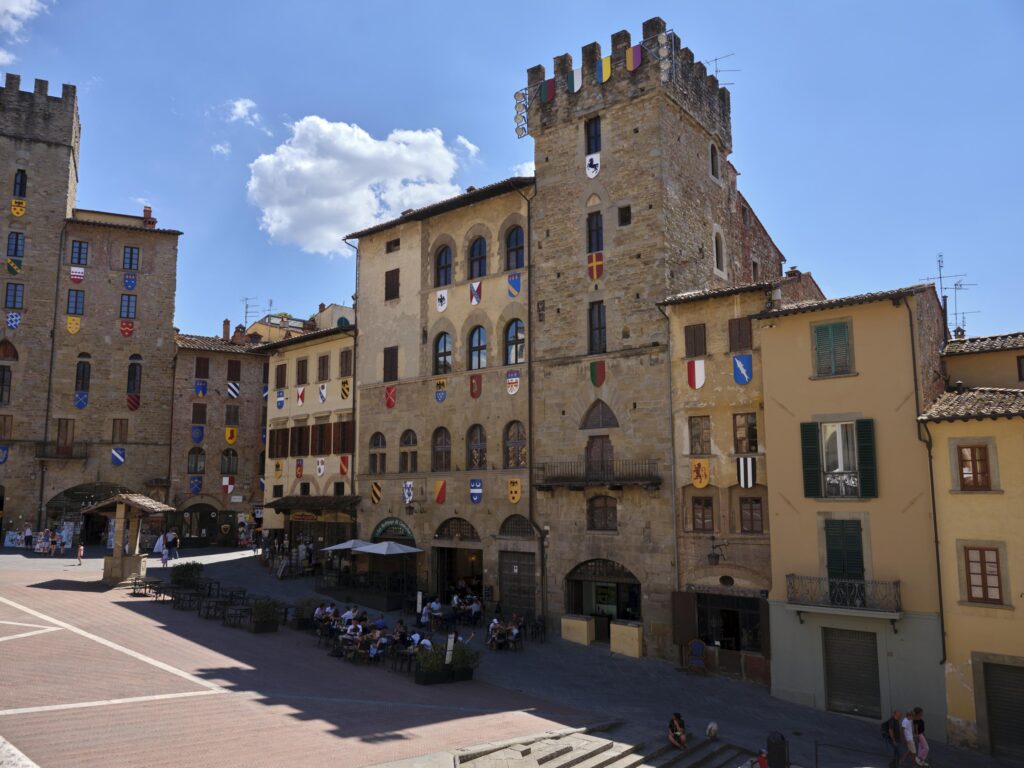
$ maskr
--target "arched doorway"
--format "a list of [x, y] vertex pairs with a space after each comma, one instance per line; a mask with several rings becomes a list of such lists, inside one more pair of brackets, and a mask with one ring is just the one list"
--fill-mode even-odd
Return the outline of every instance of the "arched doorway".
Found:
[[514, 613], [531, 618], [535, 617], [538, 579], [536, 564], [537, 535], [532, 523], [524, 515], [514, 514], [507, 517], [500, 526], [498, 537], [500, 549], [498, 553], [498, 586], [499, 598], [504, 616]]
[[[68, 488], [55, 495], [46, 503], [46, 519], [43, 526], [69, 531], [86, 545], [95, 545], [107, 543], [112, 547], [112, 540], [108, 543], [105, 534], [109, 529], [107, 516], [97, 513], [84, 513], [80, 511], [85, 508], [121, 493], [135, 493], [133, 489], [118, 484], [108, 483], [87, 483]], [[143, 520], [141, 541], [145, 544], [149, 537], [148, 522]]]
[[453, 592], [464, 589], [476, 595], [482, 595], [482, 557], [483, 553], [480, 537], [473, 525], [463, 518], [453, 517], [442, 522], [434, 534], [434, 544], [432, 550], [432, 575], [431, 582], [433, 591], [445, 601], [449, 600]]
[[565, 599], [566, 613], [595, 616], [595, 640], [608, 642], [610, 630], [610, 621], [615, 619], [634, 621], [641, 621], [641, 584], [631, 571], [615, 561], [603, 559], [594, 559], [579, 564], [566, 576], [565, 589]]
[[374, 543], [385, 541], [393, 541], [408, 546], [416, 546], [414, 535], [406, 523], [398, 518], [390, 517], [382, 520], [375, 526], [370, 540]]
[[[177, 513], [173, 513], [168, 516], [168, 528], [176, 528], [184, 547], [206, 546], [215, 545], [233, 535], [232, 513], [219, 511], [213, 505], [198, 502]], [[222, 528], [226, 524], [229, 530], [227, 534], [222, 534]]]

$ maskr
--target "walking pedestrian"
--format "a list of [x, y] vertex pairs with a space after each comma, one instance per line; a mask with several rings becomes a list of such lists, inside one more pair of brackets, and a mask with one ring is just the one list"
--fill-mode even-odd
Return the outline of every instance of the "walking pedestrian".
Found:
[[169, 552], [169, 557], [173, 559], [178, 559], [178, 551], [179, 538], [176, 529], [172, 528], [165, 534], [165, 545]]
[[913, 764], [916, 760], [916, 746], [912, 716], [912, 712], [908, 709], [900, 723], [901, 727], [901, 739], [904, 744], [906, 752], [901, 757], [900, 765], [907, 764]]
[[929, 745], [925, 736], [925, 723], [923, 719], [923, 709], [920, 707], [915, 707], [913, 711], [913, 724], [917, 751], [916, 764], [920, 766], [928, 766], [927, 758], [930, 750]]
[[881, 730], [882, 738], [886, 743], [892, 752], [892, 757], [890, 761], [890, 768], [898, 768], [902, 754], [901, 725], [902, 713], [899, 709], [895, 709], [888, 720], [883, 722]]
[[84, 556], [84, 543], [80, 541], [79, 543], [77, 552], [78, 564], [80, 567], [82, 564], [82, 559]]
[[24, 541], [24, 547], [31, 550], [32, 546], [33, 532], [31, 525], [26, 523], [24, 527], [23, 533]]

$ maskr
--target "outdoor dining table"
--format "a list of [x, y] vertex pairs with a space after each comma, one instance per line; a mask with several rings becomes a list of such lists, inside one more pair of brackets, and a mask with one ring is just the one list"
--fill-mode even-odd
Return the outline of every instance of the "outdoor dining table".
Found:
[[227, 599], [222, 597], [207, 597], [200, 600], [199, 615], [204, 618], [222, 618], [226, 608], [231, 602]]
[[219, 596], [226, 599], [233, 604], [245, 602], [247, 591], [247, 589], [243, 587], [221, 587], [219, 590]]
[[172, 607], [181, 610], [195, 610], [203, 595], [199, 592], [188, 590], [182, 590], [173, 594], [172, 601]]
[[251, 619], [252, 609], [250, 605], [244, 604], [237, 605], [227, 604], [223, 610], [222, 623], [229, 626], [240, 626], [244, 623], [246, 623]]

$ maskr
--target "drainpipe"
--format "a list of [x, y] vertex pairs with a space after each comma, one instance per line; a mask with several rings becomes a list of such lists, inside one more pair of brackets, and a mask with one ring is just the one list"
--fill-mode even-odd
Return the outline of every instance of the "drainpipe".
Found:
[[[357, 460], [356, 446], [358, 445], [357, 431], [359, 427], [357, 419], [358, 389], [358, 337], [359, 331], [358, 312], [359, 258], [358, 247], [352, 244], [347, 238], [342, 241], [355, 252], [357, 266], [356, 270], [355, 283], [352, 303], [355, 329], [351, 334], [353, 341], [352, 388], [352, 418], [355, 423], [352, 432], [353, 445], [349, 471], [350, 473], [352, 495], [356, 495], [356, 482], [355, 484]], [[358, 520], [356, 526], [356, 533], [358, 537]]]
[[[924, 443], [927, 449], [934, 546], [936, 561], [936, 571], [939, 605], [941, 659], [938, 663], [943, 666], [946, 662], [946, 648], [943, 593], [942, 586], [935, 483], [933, 463], [933, 441], [927, 423], [917, 422], [917, 439]], [[916, 413], [920, 416], [921, 410], [914, 330], [913, 313], [906, 295], [903, 300], [908, 314], [908, 327], [911, 345]], [[922, 425], [926, 437], [922, 437]]]
[[668, 325], [668, 386], [669, 408], [671, 416], [670, 432], [671, 464], [672, 483], [671, 494], [674, 539], [676, 559], [675, 578], [677, 592], [682, 590], [682, 582], [680, 574], [681, 566], [681, 560], [679, 546], [679, 516], [677, 512], [677, 484], [675, 414], [675, 410], [672, 397], [672, 372], [673, 366], [671, 320], [660, 304], [654, 303], [666, 320]]
[[[56, 338], [59, 307], [59, 299], [61, 267], [66, 240], [67, 221], [65, 221], [61, 229], [55, 274], [53, 322], [50, 332], [50, 359], [44, 422], [44, 429], [42, 450], [45, 451], [49, 436], [53, 389], [53, 384], [56, 350]], [[39, 501], [37, 509], [37, 519], [35, 528], [37, 532], [43, 528], [43, 513], [45, 501], [45, 485], [47, 466], [46, 460], [41, 460], [40, 467]]]

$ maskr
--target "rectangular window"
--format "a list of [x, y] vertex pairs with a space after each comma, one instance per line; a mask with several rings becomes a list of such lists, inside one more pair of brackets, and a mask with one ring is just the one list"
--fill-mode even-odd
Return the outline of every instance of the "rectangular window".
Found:
[[384, 348], [383, 378], [384, 382], [397, 381], [398, 377], [398, 346]]
[[283, 485], [272, 485], [272, 496], [275, 498], [279, 498], [283, 496]]
[[300, 485], [300, 496], [310, 496], [310, 482], [301, 482]]
[[623, 206], [618, 208], [618, 223], [620, 227], [631, 225], [631, 206]]
[[998, 550], [993, 548], [965, 547], [965, 555], [968, 597], [968, 601], [996, 604], [1003, 603], [1001, 588], [999, 554]]
[[334, 491], [334, 496], [345, 496], [346, 492], [345, 481], [337, 481], [333, 483]]
[[130, 294], [121, 294], [120, 311], [120, 319], [135, 319], [136, 315], [136, 308], [137, 296]]
[[341, 350], [339, 357], [339, 377], [348, 377], [352, 376], [352, 367], [353, 355], [351, 349]]
[[71, 289], [68, 291], [67, 306], [67, 314], [72, 315], [84, 315], [84, 290]]
[[323, 382], [328, 380], [329, 376], [329, 355], [323, 355], [318, 357], [317, 366], [317, 377], [318, 382]]
[[741, 532], [750, 533], [763, 533], [763, 522], [762, 499], [758, 497], [740, 498], [740, 514]]
[[80, 241], [72, 241], [71, 256], [71, 265], [84, 266], [88, 264], [88, 242]]
[[987, 446], [982, 445], [966, 446], [962, 445], [957, 447], [958, 462], [960, 477], [960, 489], [964, 491], [986, 491], [991, 490], [991, 477]]
[[289, 442], [289, 430], [286, 428], [271, 429], [268, 434], [268, 457], [272, 459], [283, 458], [288, 456]]
[[140, 249], [137, 247], [129, 246], [125, 246], [123, 252], [123, 270], [135, 271], [139, 269], [140, 257]]
[[1018, 356], [1017, 359], [1018, 377], [1019, 381], [1024, 382], [1024, 356]]
[[308, 384], [308, 359], [299, 359], [296, 363], [296, 385], [304, 385]]
[[729, 329], [730, 351], [739, 351], [752, 349], [752, 323], [749, 317], [742, 318], [729, 319]]
[[12, 439], [13, 435], [13, 415], [0, 415], [0, 439]]
[[710, 455], [712, 446], [711, 439], [711, 431], [710, 416], [691, 416], [688, 420], [689, 424], [690, 444], [690, 455]]
[[399, 280], [400, 270], [396, 268], [385, 272], [385, 301], [399, 299]]
[[63, 419], [58, 419], [57, 442], [58, 452], [70, 452], [74, 442], [75, 424], [74, 419]]
[[25, 244], [25, 235], [21, 232], [10, 232], [8, 237], [7, 254], [8, 258], [21, 258], [24, 256]]
[[756, 453], [758, 449], [756, 413], [744, 413], [742, 414], [734, 414], [734, 453], [741, 454]]
[[125, 443], [128, 439], [128, 419], [124, 418], [115, 419], [113, 418], [111, 440], [114, 443]]
[[603, 214], [599, 211], [595, 211], [588, 214], [587, 219], [587, 253], [591, 253], [603, 251]]
[[752, 259], [751, 263], [752, 277], [752, 282], [757, 283], [759, 280], [759, 263], [756, 259]]
[[593, 154], [601, 151], [601, 121], [599, 116], [588, 119], [585, 123], [586, 155]]
[[336, 421], [332, 426], [332, 446], [334, 454], [354, 453], [355, 422], [351, 420]]
[[699, 531], [714, 532], [713, 497], [696, 496], [692, 498], [693, 528], [694, 531]]
[[0, 366], [0, 406], [9, 406], [10, 402], [10, 366]]
[[395, 238], [387, 241], [385, 247], [386, 253], [392, 253], [398, 251], [400, 248], [400, 238]]
[[826, 377], [842, 375], [853, 373], [851, 336], [850, 331], [850, 323], [845, 321], [830, 323], [825, 323], [812, 326], [815, 372], [816, 377]]
[[238, 426], [240, 423], [240, 406], [236, 405], [225, 405], [225, 426]]
[[210, 359], [205, 357], [195, 357], [194, 373], [194, 377], [198, 379], [209, 379]]
[[684, 327], [685, 357], [695, 357], [702, 356], [707, 354], [706, 345], [706, 329], [705, 324], [698, 324], [688, 325]]
[[317, 455], [326, 455], [331, 453], [331, 424], [325, 419], [314, 424], [312, 430], [312, 445], [311, 452]]
[[22, 309], [24, 306], [24, 285], [16, 283], [7, 283], [5, 295], [5, 307], [9, 309]]
[[228, 360], [227, 365], [227, 381], [232, 382], [240, 382], [241, 378], [241, 360]]
[[292, 427], [290, 431], [290, 456], [304, 457], [309, 455], [310, 439], [310, 429], [308, 425]]
[[[865, 573], [863, 555], [862, 529], [860, 520], [825, 520], [826, 567], [829, 581], [863, 581]], [[840, 602], [844, 604], [855, 604], [859, 597], [856, 590], [850, 591], [831, 587], [832, 602]], [[837, 601], [837, 595], [842, 597]]]
[[76, 365], [75, 386], [75, 392], [88, 392], [90, 388], [91, 370], [91, 363], [81, 359]]
[[275, 388], [283, 388], [287, 386], [286, 382], [287, 376], [287, 364], [282, 363], [275, 367]]
[[588, 344], [589, 354], [596, 354], [606, 352], [606, 323], [605, 306], [603, 300], [589, 303], [588, 320], [588, 327], [589, 331], [588, 340]]
[[192, 424], [197, 425], [203, 425], [207, 423], [207, 406], [203, 403], [192, 403]]

